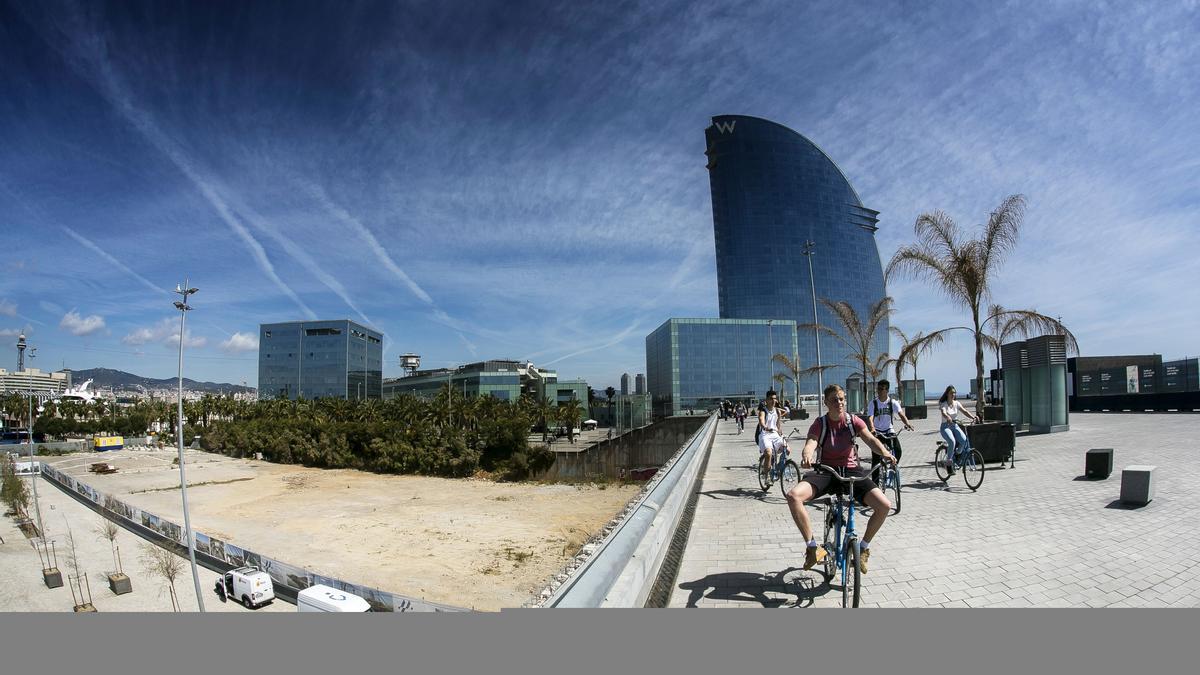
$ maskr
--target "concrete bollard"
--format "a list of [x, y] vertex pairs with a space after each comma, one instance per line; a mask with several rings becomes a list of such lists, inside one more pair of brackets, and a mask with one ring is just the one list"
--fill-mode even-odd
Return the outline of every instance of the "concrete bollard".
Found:
[[1154, 497], [1155, 490], [1154, 475], [1157, 466], [1151, 465], [1132, 465], [1125, 468], [1122, 473], [1120, 501], [1127, 504], [1138, 505], [1148, 504]]

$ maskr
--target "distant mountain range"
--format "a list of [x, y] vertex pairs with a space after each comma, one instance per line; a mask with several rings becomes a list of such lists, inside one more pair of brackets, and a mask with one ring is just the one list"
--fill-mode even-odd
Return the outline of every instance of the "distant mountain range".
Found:
[[[143, 377], [123, 371], [105, 368], [73, 370], [71, 377], [72, 385], [76, 386], [89, 379], [93, 379], [92, 390], [110, 389], [121, 390], [135, 390], [140, 386], [149, 389], [174, 388], [178, 386], [178, 380], [174, 378], [158, 379]], [[253, 392], [254, 388], [226, 383], [198, 382], [185, 377], [183, 381], [184, 389], [216, 394], [225, 394]]]

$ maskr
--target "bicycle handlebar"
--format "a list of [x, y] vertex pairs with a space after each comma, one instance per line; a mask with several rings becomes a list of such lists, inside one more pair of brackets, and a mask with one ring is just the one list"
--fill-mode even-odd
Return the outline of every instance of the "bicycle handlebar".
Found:
[[849, 477], [844, 476], [838, 473], [836, 469], [827, 465], [821, 464], [816, 465], [815, 470], [824, 472], [844, 483], [854, 483], [872, 479], [874, 474], [878, 472], [884, 465], [882, 462], [873, 468], [868, 474], [863, 476]]

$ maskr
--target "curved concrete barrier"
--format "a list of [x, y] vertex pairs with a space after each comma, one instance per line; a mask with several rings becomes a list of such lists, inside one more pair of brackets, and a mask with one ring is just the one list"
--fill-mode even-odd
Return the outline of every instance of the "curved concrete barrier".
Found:
[[694, 488], [703, 459], [711, 447], [718, 417], [714, 413], [705, 424], [660, 471], [653, 484], [634, 507], [628, 518], [612, 531], [587, 560], [555, 590], [543, 606], [548, 607], [642, 607], [646, 602], [686, 503]]

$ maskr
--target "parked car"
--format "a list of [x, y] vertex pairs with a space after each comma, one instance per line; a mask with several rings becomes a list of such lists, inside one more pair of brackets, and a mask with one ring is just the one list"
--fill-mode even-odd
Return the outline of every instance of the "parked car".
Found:
[[240, 567], [229, 571], [217, 580], [215, 590], [222, 600], [229, 599], [239, 601], [248, 608], [253, 609], [263, 605], [273, 600], [275, 596], [273, 588], [273, 583], [268, 574], [255, 567]]

